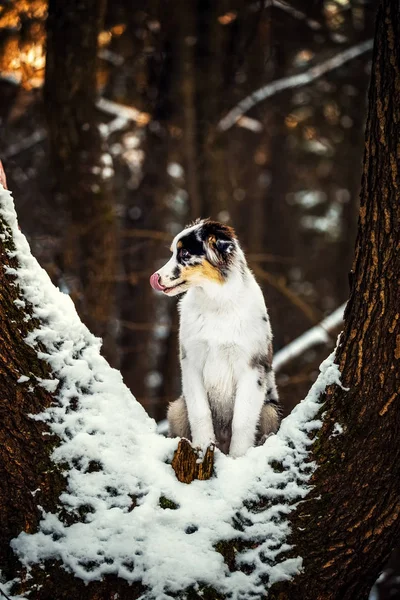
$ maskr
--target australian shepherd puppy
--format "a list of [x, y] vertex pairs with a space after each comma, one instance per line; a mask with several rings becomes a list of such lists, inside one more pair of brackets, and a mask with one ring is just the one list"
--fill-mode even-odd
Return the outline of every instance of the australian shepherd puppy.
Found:
[[189, 438], [196, 447], [205, 448], [213, 442], [224, 452], [236, 457], [243, 455], [254, 444], [263, 442], [269, 434], [277, 430], [279, 423], [278, 396], [272, 364], [272, 335], [270, 323], [262, 292], [249, 268], [233, 229], [221, 223], [209, 220], [199, 220], [177, 235], [171, 245], [172, 258], [151, 277], [150, 282], [153, 288], [171, 296], [185, 293], [179, 304], [180, 316], [180, 357], [182, 376], [182, 396], [170, 404], [168, 411], [169, 435]]

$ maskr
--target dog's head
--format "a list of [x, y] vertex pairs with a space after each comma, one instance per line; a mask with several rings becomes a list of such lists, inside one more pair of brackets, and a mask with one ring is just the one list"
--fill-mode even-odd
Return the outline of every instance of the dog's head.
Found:
[[174, 238], [171, 247], [172, 257], [166, 264], [151, 276], [150, 283], [153, 288], [171, 296], [182, 293], [195, 286], [203, 287], [208, 284], [221, 284], [225, 283], [238, 252], [238, 243], [234, 231], [231, 227], [215, 221], [207, 220], [201, 220], [186, 228]]

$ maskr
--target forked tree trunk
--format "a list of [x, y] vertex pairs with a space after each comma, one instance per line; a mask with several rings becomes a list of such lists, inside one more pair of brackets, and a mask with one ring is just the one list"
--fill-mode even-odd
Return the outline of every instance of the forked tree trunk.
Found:
[[[400, 5], [390, 0], [383, 0], [379, 10], [373, 64], [359, 226], [352, 289], [337, 359], [345, 388], [333, 386], [327, 390], [323, 412], [323, 425], [312, 447], [310, 456], [317, 464], [309, 494], [288, 517], [292, 525], [292, 556], [303, 556], [303, 571], [290, 581], [275, 584], [261, 596], [276, 599], [314, 599], [361, 600], [365, 599], [399, 534], [399, 432], [400, 346], [399, 277], [400, 271], [400, 179], [397, 171], [400, 113]], [[23, 341], [23, 337], [35, 324], [23, 320], [29, 310], [14, 303], [16, 292], [9, 277], [1, 271], [0, 372], [1, 408], [3, 421], [0, 460], [2, 487], [0, 494], [1, 542], [0, 567], [9, 579], [16, 574], [15, 560], [8, 548], [8, 541], [22, 530], [34, 531], [38, 520], [37, 503], [52, 508], [61, 488], [57, 466], [51, 465], [48, 446], [43, 444], [42, 435], [44, 426], [28, 418], [27, 414], [48, 406], [53, 397], [36, 384], [30, 389], [26, 383], [16, 384], [21, 373], [31, 372], [35, 377], [49, 378], [50, 370]], [[37, 600], [56, 600], [76, 598], [83, 600], [111, 599], [132, 600], [144, 593], [140, 582], [130, 586], [124, 580], [114, 577], [102, 582], [85, 583], [62, 570], [60, 564], [47, 565], [44, 571], [37, 567], [19, 589], [23, 593], [39, 582], [33, 596]], [[190, 591], [174, 594], [181, 597], [217, 599], [224, 597], [212, 590], [196, 592], [194, 580]], [[231, 570], [237, 570], [234, 549], [226, 542], [221, 551]], [[11, 264], [5, 250], [12, 248], [12, 241], [1, 236], [0, 247], [3, 264]], [[31, 490], [39, 488], [40, 503], [32, 499]]]

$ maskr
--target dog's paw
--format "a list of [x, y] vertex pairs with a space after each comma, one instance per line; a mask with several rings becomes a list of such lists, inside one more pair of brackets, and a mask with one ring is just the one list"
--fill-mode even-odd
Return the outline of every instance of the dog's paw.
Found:
[[246, 453], [252, 445], [253, 444], [242, 443], [238, 443], [232, 444], [232, 442], [229, 451], [229, 456], [233, 457], [234, 458], [238, 458], [246, 454]]
[[214, 439], [210, 437], [205, 437], [207, 438], [193, 440], [192, 445], [193, 449], [199, 454], [199, 457], [203, 457], [210, 446], [213, 451], [215, 449], [216, 443], [215, 439]]
[[193, 448], [201, 452], [205, 453], [208, 447], [211, 447], [213, 450], [217, 445], [215, 441], [216, 440], [209, 440], [202, 443], [192, 443]]

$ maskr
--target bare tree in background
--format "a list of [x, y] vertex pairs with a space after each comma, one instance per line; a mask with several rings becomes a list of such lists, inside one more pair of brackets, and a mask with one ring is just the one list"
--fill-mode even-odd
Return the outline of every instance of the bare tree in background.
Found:
[[116, 230], [113, 199], [109, 179], [112, 172], [110, 155], [105, 155], [96, 112], [97, 86], [96, 77], [98, 38], [103, 22], [106, 0], [50, 0], [48, 8], [46, 74], [44, 95], [49, 135], [51, 158], [53, 162], [55, 179], [54, 194], [60, 201], [67, 218], [63, 255], [64, 279], [84, 321], [94, 333], [103, 337], [107, 355], [113, 360], [112, 326], [114, 317], [116, 262]]

